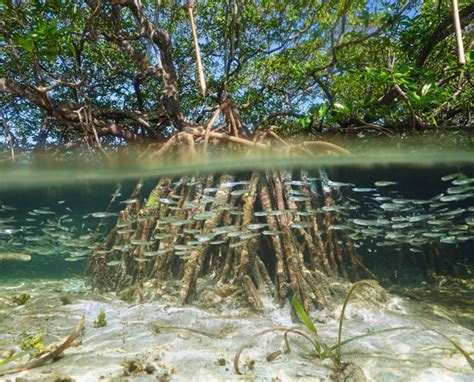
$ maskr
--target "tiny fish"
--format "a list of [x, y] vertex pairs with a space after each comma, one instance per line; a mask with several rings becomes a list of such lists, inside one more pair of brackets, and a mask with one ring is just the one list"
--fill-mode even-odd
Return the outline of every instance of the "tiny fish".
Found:
[[7, 205], [2, 205], [1, 208], [6, 211], [15, 211], [16, 209], [15, 207]]
[[8, 235], [12, 235], [16, 233], [22, 232], [24, 230], [22, 229], [6, 228], [4, 229], [0, 229], [0, 234]]
[[474, 178], [471, 178], [467, 179], [455, 180], [451, 183], [454, 185], [468, 185], [472, 183], [474, 183]]
[[260, 223], [262, 224], [256, 223], [252, 224], [249, 224], [248, 227], [249, 230], [257, 230], [265, 227], [269, 224]]
[[455, 236], [444, 236], [446, 237], [442, 237], [440, 240], [441, 243], [450, 244], [455, 244], [457, 241]]
[[130, 241], [132, 245], [147, 245], [151, 244], [151, 242], [147, 240], [137, 239], [133, 239]]
[[255, 233], [245, 232], [247, 233], [242, 233], [239, 235], [241, 239], [245, 240], [253, 238], [260, 235], [258, 234], [260, 233]]
[[377, 181], [376, 183], [375, 181], [375, 186], [380, 187], [385, 187], [395, 185], [399, 184], [397, 183], [399, 182], [387, 181]]
[[27, 254], [23, 253], [0, 253], [0, 261], [29, 261], [31, 260], [31, 256]]
[[268, 230], [264, 230], [263, 232], [262, 230], [262, 234], [268, 236], [273, 236], [278, 235], [279, 232], [277, 231]]
[[453, 186], [455, 187], [450, 187], [447, 189], [447, 193], [451, 195], [456, 194], [460, 194], [473, 190], [473, 187], [469, 186]]
[[117, 216], [117, 213], [107, 212], [95, 212], [91, 214], [92, 217], [97, 218], [105, 218], [115, 216]]
[[121, 262], [123, 261], [118, 260], [115, 260], [111, 261], [105, 264], [108, 266], [117, 266], [123, 263]]
[[134, 204], [138, 202], [140, 200], [136, 198], [132, 199], [128, 199], [120, 202], [120, 204], [126, 204], [126, 205], [130, 204]]
[[441, 178], [442, 181], [449, 181], [459, 177], [459, 176], [463, 174], [460, 173], [455, 173], [447, 175], [446, 175], [442, 177]]
[[355, 185], [350, 183], [345, 183], [339, 182], [328, 180], [327, 183], [328, 186], [331, 187], [352, 187]]
[[248, 241], [242, 240], [244, 241], [240, 241], [232, 243], [229, 246], [229, 248], [234, 248], [245, 244]]
[[176, 202], [168, 198], [159, 198], [159, 202], [166, 205], [177, 204]]
[[170, 234], [164, 233], [156, 233], [153, 237], [158, 240], [162, 240], [167, 238], [170, 237]]
[[290, 201], [297, 202], [303, 202], [308, 200], [308, 198], [300, 196], [293, 196], [289, 198]]
[[352, 188], [352, 191], [357, 192], [372, 192], [377, 190], [373, 188], [363, 188], [355, 187], [357, 188]]
[[240, 196], [248, 192], [248, 190], [244, 189], [242, 190], [235, 190], [231, 192], [231, 195], [234, 196]]
[[306, 228], [310, 228], [312, 225], [311, 223], [305, 222], [297, 222], [299, 223], [294, 222], [291, 224], [291, 228], [298, 229]]
[[43, 209], [34, 209], [33, 212], [37, 214], [42, 214], [46, 215], [47, 214], [55, 214], [55, 212]]
[[206, 211], [206, 212], [199, 213], [193, 216], [193, 219], [196, 220], [206, 220], [212, 217], [214, 217], [214, 212], [210, 211]]
[[441, 203], [442, 202], [446, 202], [459, 201], [464, 200], [473, 196], [474, 196], [474, 193], [471, 193], [467, 194], [457, 194], [447, 195], [440, 198]]
[[220, 245], [226, 243], [226, 240], [217, 240], [213, 241], [209, 241], [211, 242], [208, 244], [213, 245]]
[[238, 184], [235, 182], [223, 182], [225, 183], [221, 183], [219, 186], [220, 189], [232, 188]]

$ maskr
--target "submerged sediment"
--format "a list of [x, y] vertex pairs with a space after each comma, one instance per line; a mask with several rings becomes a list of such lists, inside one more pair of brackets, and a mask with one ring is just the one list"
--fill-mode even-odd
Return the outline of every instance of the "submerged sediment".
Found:
[[[3, 330], [0, 336], [0, 349], [18, 351], [20, 340], [26, 333], [32, 334], [45, 333], [44, 341], [46, 345], [68, 335], [82, 315], [86, 317], [86, 327], [80, 341], [69, 348], [61, 359], [38, 368], [8, 376], [13, 380], [17, 377], [45, 380], [69, 378], [75, 381], [115, 380], [124, 376], [131, 381], [143, 381], [152, 378], [173, 381], [222, 381], [236, 381], [246, 378], [253, 380], [334, 380], [333, 363], [315, 359], [310, 344], [298, 336], [289, 336], [291, 353], [286, 353], [282, 333], [270, 332], [249, 343], [256, 333], [281, 326], [304, 331], [302, 325], [292, 322], [289, 306], [280, 308], [267, 297], [262, 297], [265, 313], [256, 313], [233, 298], [222, 299], [219, 305], [210, 302], [218, 296], [214, 292], [201, 293], [201, 298], [194, 307], [179, 305], [179, 284], [172, 285], [158, 299], [141, 304], [131, 304], [117, 299], [113, 293], [97, 294], [85, 287], [82, 279], [46, 280], [37, 279], [34, 283], [14, 281], [0, 283], [0, 317]], [[438, 304], [426, 303], [390, 295], [384, 296], [369, 289], [361, 289], [347, 307], [343, 335], [345, 339], [371, 331], [403, 326], [417, 328], [417, 330], [402, 330], [364, 338], [346, 345], [342, 350], [343, 361], [352, 363], [352, 376], [355, 381], [400, 379], [413, 381], [432, 380], [468, 381], [472, 379], [472, 371], [464, 358], [444, 339], [424, 329], [428, 326], [455, 340], [465, 349], [471, 352], [473, 331], [454, 322], [456, 317], [443, 315]], [[332, 290], [341, 289], [336, 307], [324, 314], [314, 312], [312, 316], [322, 339], [330, 344], [336, 340], [342, 297], [351, 286], [347, 283], [332, 284]], [[32, 299], [21, 308], [9, 303], [11, 294], [29, 293]], [[241, 354], [239, 367], [244, 376], [238, 376], [233, 368], [234, 356], [241, 346], [248, 344]], [[93, 322], [101, 312], [105, 313], [107, 324], [102, 327], [94, 327]], [[207, 290], [204, 280], [198, 280], [198, 290]], [[71, 302], [64, 305], [62, 299], [66, 295]], [[20, 364], [28, 357], [15, 361]]]

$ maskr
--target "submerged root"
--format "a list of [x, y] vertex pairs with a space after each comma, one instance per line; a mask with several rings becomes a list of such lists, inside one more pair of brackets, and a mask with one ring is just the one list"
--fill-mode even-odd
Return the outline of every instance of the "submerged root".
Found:
[[120, 213], [117, 224], [93, 252], [89, 264], [93, 286], [120, 290], [149, 281], [157, 287], [166, 280], [181, 279], [179, 299], [182, 303], [192, 302], [197, 293], [197, 282], [199, 278], [213, 279], [216, 283], [235, 285], [246, 298], [250, 306], [257, 311], [263, 310], [262, 295], [269, 294], [280, 307], [294, 295], [298, 296], [306, 310], [321, 309], [327, 305], [328, 282], [326, 276], [338, 276], [356, 279], [373, 275], [361, 262], [350, 239], [340, 231], [333, 232], [331, 228], [335, 217], [328, 210], [320, 214], [321, 207], [334, 205], [329, 191], [321, 192], [304, 171], [297, 177], [291, 172], [273, 172], [253, 173], [248, 176], [224, 174], [218, 178], [211, 176], [183, 177], [179, 179], [161, 178], [150, 194], [144, 206], [140, 205], [141, 184], [137, 186], [132, 195], [138, 202], [129, 205]]

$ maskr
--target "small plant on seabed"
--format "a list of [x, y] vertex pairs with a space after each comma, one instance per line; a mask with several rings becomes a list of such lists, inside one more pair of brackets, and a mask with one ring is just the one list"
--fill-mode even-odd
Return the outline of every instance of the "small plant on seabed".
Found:
[[[291, 352], [288, 339], [288, 334], [291, 333], [297, 334], [307, 339], [312, 343], [316, 357], [321, 360], [330, 358], [334, 364], [336, 373], [344, 370], [347, 364], [342, 361], [341, 347], [349, 343], [367, 337], [383, 333], [400, 330], [422, 330], [434, 332], [452, 344], [455, 350], [462, 354], [473, 370], [474, 368], [474, 361], [468, 352], [463, 349], [457, 342], [440, 332], [427, 326], [423, 328], [407, 326], [403, 326], [372, 331], [342, 340], [342, 333], [345, 311], [349, 301], [355, 290], [362, 286], [367, 286], [376, 289], [382, 288], [377, 282], [369, 280], [363, 280], [353, 284], [346, 296], [344, 300], [341, 313], [339, 318], [338, 335], [337, 342], [333, 344], [329, 345], [322, 341], [319, 335], [315, 325], [305, 310], [297, 296], [293, 296], [292, 301], [293, 306], [296, 312], [308, 331], [284, 327], [269, 329], [256, 334], [251, 341], [264, 334], [272, 332], [283, 332], [287, 353]], [[244, 349], [250, 346], [251, 342], [246, 342], [238, 350], [234, 358], [234, 368], [237, 374], [242, 374], [239, 369], [239, 359], [241, 354]]]
[[[277, 328], [266, 330], [257, 334], [254, 338], [267, 333], [272, 332], [279, 331], [284, 333], [284, 337], [287, 353], [291, 352], [288, 339], [288, 334], [291, 333], [297, 334], [309, 340], [312, 344], [317, 358], [321, 360], [330, 358], [333, 362], [337, 372], [346, 368], [341, 355], [341, 347], [353, 341], [366, 337], [390, 331], [415, 329], [417, 328], [405, 326], [372, 331], [364, 334], [352, 337], [342, 341], [342, 332], [345, 310], [350, 299], [355, 290], [362, 286], [368, 286], [377, 289], [381, 288], [375, 281], [363, 280], [353, 284], [346, 296], [343, 305], [339, 321], [338, 339], [336, 343], [328, 345], [322, 341], [313, 322], [303, 307], [297, 296], [293, 296], [292, 301], [293, 306], [297, 314], [309, 332], [290, 328]], [[238, 366], [240, 355], [245, 348], [249, 346], [249, 342], [240, 347], [234, 359], [234, 367], [237, 374], [241, 374]]]
[[304, 336], [308, 338], [313, 344], [316, 355], [320, 359], [330, 358], [334, 363], [337, 369], [343, 368], [344, 364], [342, 360], [341, 349], [342, 346], [353, 341], [366, 337], [390, 331], [416, 329], [412, 327], [405, 326], [373, 331], [347, 339], [342, 342], [342, 332], [345, 313], [346, 308], [351, 297], [355, 290], [362, 286], [367, 286], [376, 289], [382, 288], [374, 281], [363, 280], [353, 284], [346, 296], [344, 300], [341, 313], [339, 318], [338, 337], [337, 342], [331, 345], [325, 344], [320, 338], [314, 324], [296, 296], [293, 296], [292, 301], [293, 306], [298, 316], [303, 322], [307, 329], [312, 333], [312, 337]]
[[30, 353], [33, 358], [37, 358], [42, 355], [45, 350], [45, 346], [43, 342], [44, 333], [39, 333], [34, 335], [29, 335], [22, 340], [20, 346], [21, 350]]
[[93, 325], [97, 328], [104, 327], [107, 325], [106, 315], [104, 311], [100, 311], [100, 312], [97, 316], [96, 320], [93, 321]]
[[31, 298], [31, 296], [30, 295], [26, 293], [22, 293], [12, 298], [12, 301], [19, 306], [25, 305]]
[[44, 354], [46, 348], [43, 342], [44, 333], [39, 333], [37, 334], [31, 334], [27, 335], [21, 339], [20, 346], [21, 352], [17, 352], [14, 350], [9, 350], [4, 352], [0, 357], [0, 368], [29, 354], [31, 358], [38, 358]]

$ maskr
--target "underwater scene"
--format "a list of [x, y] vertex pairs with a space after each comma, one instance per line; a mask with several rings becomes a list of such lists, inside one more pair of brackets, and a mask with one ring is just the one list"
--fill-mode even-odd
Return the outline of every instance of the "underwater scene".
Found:
[[203, 166], [131, 171], [90, 167], [51, 170], [45, 167], [3, 168], [0, 172], [0, 381], [297, 381], [472, 381], [474, 377], [474, 163], [471, 155], [441, 161], [437, 152], [425, 160], [364, 161], [352, 159], [343, 163], [314, 159], [277, 161], [244, 160], [228, 165]]

